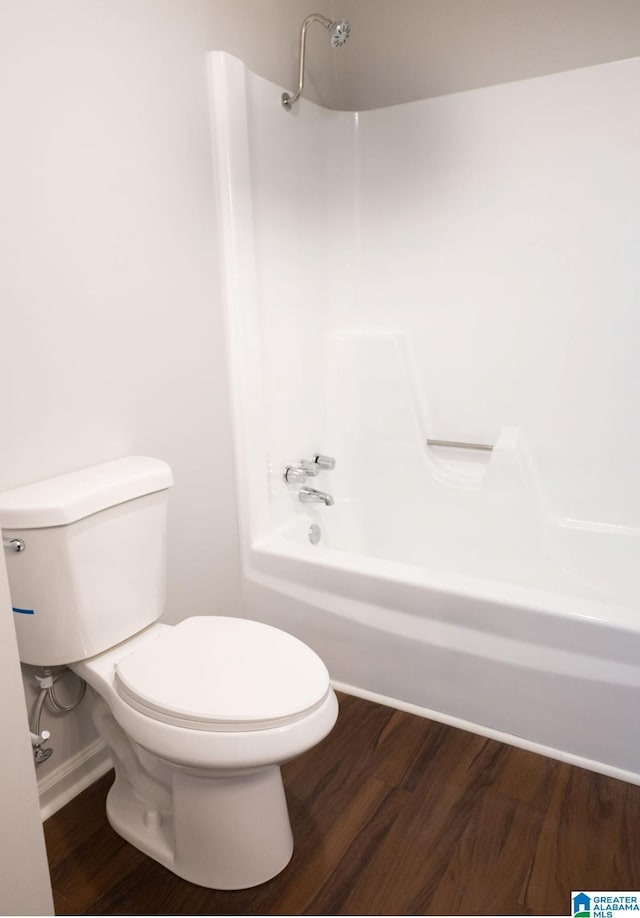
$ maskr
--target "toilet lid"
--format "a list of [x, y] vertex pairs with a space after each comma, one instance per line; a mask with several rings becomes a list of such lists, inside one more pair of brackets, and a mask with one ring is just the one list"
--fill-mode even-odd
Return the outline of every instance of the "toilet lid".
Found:
[[307, 645], [283, 631], [258, 622], [228, 617], [207, 616], [190, 618], [163, 631], [119, 662], [116, 668], [116, 685], [119, 694], [128, 704], [154, 719], [190, 728], [214, 731], [264, 729], [296, 720], [322, 703], [329, 689], [329, 677], [324, 663]]

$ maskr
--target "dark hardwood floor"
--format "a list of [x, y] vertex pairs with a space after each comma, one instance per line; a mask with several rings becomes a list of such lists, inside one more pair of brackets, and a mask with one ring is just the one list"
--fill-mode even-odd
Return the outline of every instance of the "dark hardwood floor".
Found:
[[103, 802], [113, 777], [111, 772], [44, 824], [57, 914], [360, 915], [462, 915], [569, 914], [571, 889], [640, 890], [640, 788], [405, 713], [348, 696], [341, 696], [341, 714], [333, 733], [316, 748], [283, 767], [295, 842], [294, 858], [284, 872], [270, 882], [246, 891], [217, 892], [186, 883], [126, 843], [107, 825]]

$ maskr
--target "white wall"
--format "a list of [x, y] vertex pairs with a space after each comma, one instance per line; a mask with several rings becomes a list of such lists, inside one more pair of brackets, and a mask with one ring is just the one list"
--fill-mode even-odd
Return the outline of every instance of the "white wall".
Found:
[[[239, 609], [239, 570], [226, 363], [220, 295], [216, 206], [212, 181], [205, 52], [225, 47], [281, 83], [291, 85], [295, 79], [298, 25], [314, 4], [292, 0], [265, 3], [258, 0], [62, 0], [56, 3], [4, 0], [0, 5], [0, 117], [4, 139], [0, 147], [0, 196], [3, 216], [0, 226], [0, 298], [2, 322], [0, 354], [5, 397], [0, 401], [0, 489], [4, 489], [127, 454], [157, 455], [171, 463], [176, 482], [171, 498], [167, 621], [176, 621], [189, 614], [236, 613]], [[55, 754], [38, 772], [43, 777], [95, 738], [86, 704], [73, 716], [42, 719], [54, 735]], [[331, 49], [320, 46], [318, 35], [310, 40], [308, 91], [331, 103], [337, 89]], [[28, 683], [26, 696], [31, 705], [36, 693]]]
[[486, 0], [358, 0], [339, 0], [336, 17], [350, 19], [353, 33], [337, 60], [340, 108], [356, 110], [368, 109], [636, 56], [640, 54], [640, 4], [632, 0]]

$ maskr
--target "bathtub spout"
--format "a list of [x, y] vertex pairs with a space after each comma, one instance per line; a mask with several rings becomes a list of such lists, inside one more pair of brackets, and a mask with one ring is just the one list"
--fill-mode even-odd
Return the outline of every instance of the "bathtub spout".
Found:
[[298, 493], [299, 501], [302, 503], [313, 503], [318, 502], [323, 503], [327, 506], [331, 506], [334, 504], [334, 500], [330, 494], [320, 491], [310, 487], [302, 487]]

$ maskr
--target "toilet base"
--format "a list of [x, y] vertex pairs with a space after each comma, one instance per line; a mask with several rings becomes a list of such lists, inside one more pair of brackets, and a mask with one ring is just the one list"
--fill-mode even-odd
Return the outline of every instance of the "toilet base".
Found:
[[200, 776], [181, 769], [171, 769], [171, 811], [162, 811], [139, 799], [125, 775], [119, 774], [107, 797], [107, 816], [114, 830], [133, 845], [185, 880], [205, 887], [223, 890], [241, 889], [258, 885], [274, 877], [289, 863], [293, 850], [293, 839], [279, 766], [273, 766], [258, 770], [218, 778]]
[[300, 719], [275, 729], [228, 731], [194, 730], [157, 721], [137, 711], [122, 700], [115, 689], [115, 667], [133, 644], [150, 639], [146, 633], [87, 661], [73, 663], [73, 670], [90, 684], [93, 696], [92, 710], [95, 727], [108, 747], [117, 778], [107, 797], [107, 816], [113, 828], [127, 841], [185, 880], [209, 888], [224, 890], [249, 888], [270, 880], [287, 866], [293, 851], [293, 840], [279, 764], [314, 747], [332, 728], [338, 712], [336, 696], [330, 688], [322, 704]]

